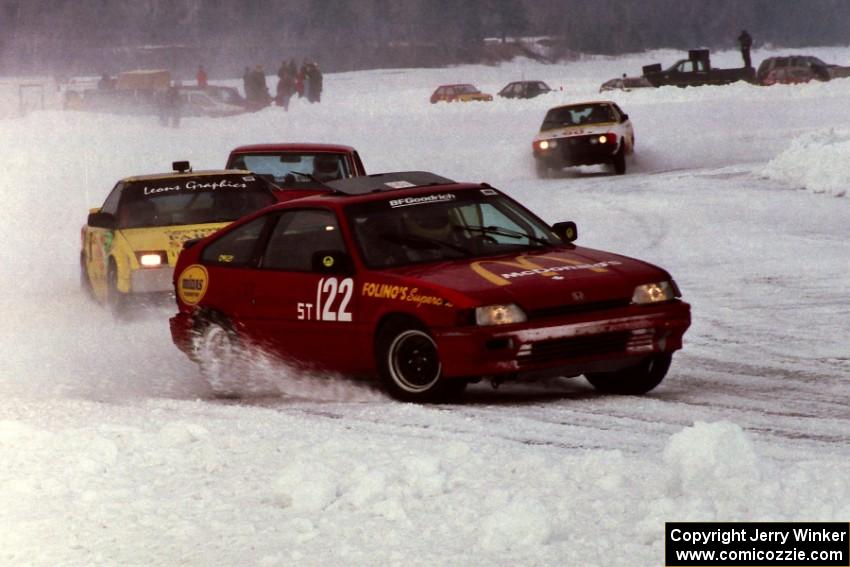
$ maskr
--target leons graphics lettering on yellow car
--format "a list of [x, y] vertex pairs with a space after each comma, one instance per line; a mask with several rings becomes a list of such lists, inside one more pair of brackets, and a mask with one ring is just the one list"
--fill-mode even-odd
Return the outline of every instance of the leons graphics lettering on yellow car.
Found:
[[196, 264], [183, 269], [177, 280], [177, 292], [181, 301], [189, 305], [195, 305], [201, 301], [207, 289], [209, 280], [208, 272], [204, 266]]
[[451, 303], [438, 296], [428, 295], [420, 292], [419, 288], [413, 287], [365, 282], [362, 287], [361, 295], [367, 297], [383, 299], [389, 299], [414, 303], [418, 308], [424, 305], [429, 305], [451, 307]]
[[[511, 260], [484, 260], [473, 262], [471, 266], [472, 270], [488, 281], [498, 286], [511, 285], [511, 279], [537, 275], [558, 280], [563, 279], [562, 273], [577, 270], [588, 270], [601, 273], [607, 272], [609, 266], [620, 265], [619, 261], [606, 261], [589, 263], [564, 257], [554, 254], [535, 255], [533, 261], [526, 255], [518, 256]], [[494, 273], [493, 266], [504, 266], [515, 271]], [[556, 264], [547, 266], [541, 265], [543, 259]]]

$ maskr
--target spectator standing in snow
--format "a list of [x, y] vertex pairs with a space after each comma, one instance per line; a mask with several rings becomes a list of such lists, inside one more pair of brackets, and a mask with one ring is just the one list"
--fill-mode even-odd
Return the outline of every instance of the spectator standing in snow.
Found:
[[295, 77], [288, 63], [283, 61], [278, 71], [278, 84], [277, 84], [275, 101], [278, 106], [282, 106], [287, 111], [289, 102], [296, 89], [295, 81]]
[[741, 53], [744, 61], [744, 65], [747, 69], [752, 67], [751, 57], [750, 54], [750, 50], [752, 46], [752, 38], [749, 33], [745, 30], [743, 30], [738, 37], [738, 41], [740, 46]]
[[252, 79], [254, 84], [255, 94], [255, 101], [262, 106], [267, 106], [272, 100], [267, 84], [266, 75], [262, 65], [257, 65], [252, 73]]
[[308, 63], [305, 58], [296, 76], [296, 90], [299, 97], [300, 98], [304, 96], [305, 92], [306, 68]]
[[180, 121], [181, 100], [179, 91], [176, 85], [171, 85], [162, 94], [160, 101], [160, 117], [161, 123], [165, 126], [170, 126], [174, 128], [179, 127]]
[[199, 64], [198, 69], [196, 76], [197, 85], [202, 88], [206, 88], [208, 85], [208, 76], [203, 66]]
[[247, 101], [253, 102], [256, 98], [253, 78], [251, 69], [246, 66], [244, 70], [243, 77], [243, 88], [245, 97]]
[[317, 63], [311, 63], [308, 67], [308, 72], [310, 89], [310, 93], [307, 99], [312, 103], [317, 103], [321, 101], [321, 96], [323, 88], [323, 76]]

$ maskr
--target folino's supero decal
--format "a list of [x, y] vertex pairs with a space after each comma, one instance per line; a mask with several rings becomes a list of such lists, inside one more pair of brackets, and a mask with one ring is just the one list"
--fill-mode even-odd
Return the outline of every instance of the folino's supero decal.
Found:
[[417, 308], [428, 305], [452, 307], [452, 304], [440, 297], [421, 292], [418, 288], [413, 287], [365, 282], [362, 287], [361, 295], [367, 297], [388, 299], [407, 302], [415, 304]]

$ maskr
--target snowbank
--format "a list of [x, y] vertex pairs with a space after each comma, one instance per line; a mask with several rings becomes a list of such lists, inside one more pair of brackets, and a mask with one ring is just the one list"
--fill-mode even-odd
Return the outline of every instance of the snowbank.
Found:
[[850, 197], [850, 131], [844, 130], [828, 129], [805, 134], [792, 140], [788, 148], [767, 164], [761, 172], [764, 177], [780, 181], [817, 193], [823, 193], [840, 197]]
[[0, 420], [0, 563], [47, 565], [286, 565], [295, 562], [306, 565], [581, 564], [653, 565], [662, 560], [664, 521], [844, 521], [850, 514], [850, 486], [845, 482], [850, 466], [844, 459], [793, 463], [780, 470], [760, 457], [743, 429], [729, 422], [697, 423], [669, 437], [663, 452], [635, 457], [615, 450], [541, 454], [536, 448], [492, 440], [439, 442], [414, 435], [390, 445], [369, 434], [369, 427], [355, 431], [333, 419], [314, 416], [307, 421], [279, 412], [257, 409], [207, 406], [190, 402], [153, 402], [128, 413], [82, 404], [74, 411], [98, 413], [95, 422], [66, 417], [70, 402], [49, 406], [36, 405], [40, 415]]

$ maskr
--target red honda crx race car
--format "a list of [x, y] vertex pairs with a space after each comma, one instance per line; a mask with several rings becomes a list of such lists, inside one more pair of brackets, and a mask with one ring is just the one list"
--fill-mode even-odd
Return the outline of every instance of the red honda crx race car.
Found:
[[637, 394], [648, 392], [662, 381], [690, 323], [690, 310], [669, 273], [648, 263], [607, 252], [575, 246], [575, 223], [547, 224], [501, 191], [486, 184], [458, 183], [425, 171], [379, 174], [334, 181], [310, 195], [264, 208], [205, 238], [187, 243], [177, 262], [174, 282], [179, 312], [170, 321], [173, 340], [199, 367], [214, 388], [240, 377], [227, 373], [248, 352], [258, 348], [294, 365], [353, 375], [376, 375], [390, 394], [404, 401], [439, 401], [459, 395], [471, 381], [583, 375], [602, 392]]

